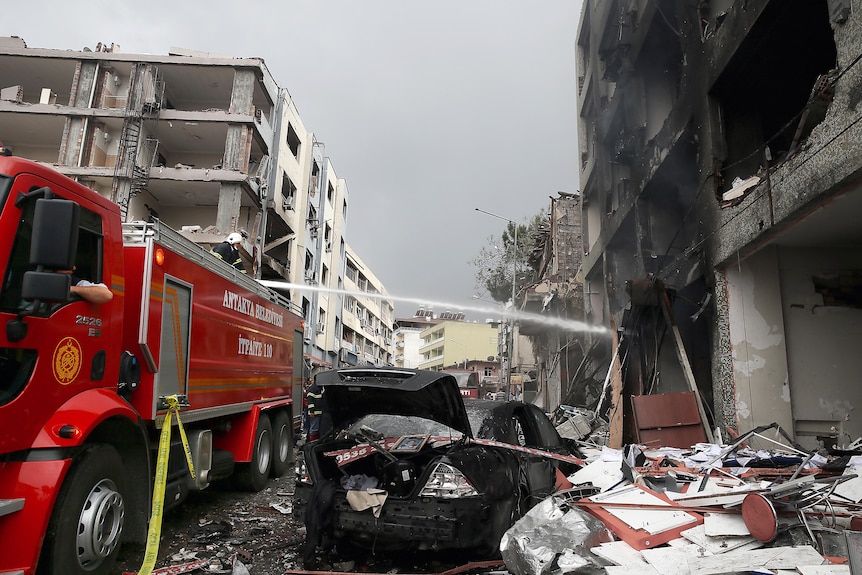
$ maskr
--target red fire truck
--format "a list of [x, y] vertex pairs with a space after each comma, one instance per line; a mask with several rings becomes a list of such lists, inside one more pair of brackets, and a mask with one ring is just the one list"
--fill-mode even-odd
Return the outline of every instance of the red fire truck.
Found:
[[[302, 318], [291, 302], [221, 261], [160, 222], [122, 224], [118, 206], [93, 191], [40, 164], [4, 155], [0, 160], [0, 319], [5, 328], [0, 336], [0, 573], [109, 574], [122, 541], [146, 541], [158, 457], [169, 454], [164, 497], [166, 508], [214, 481], [230, 479], [243, 488], [261, 490], [269, 475], [282, 475], [292, 463], [293, 413], [301, 393]], [[196, 476], [190, 474], [179, 433], [174, 433], [170, 448], [159, 446], [160, 431], [170, 406], [178, 403]], [[100, 305], [70, 297], [71, 269], [75, 275], [110, 287], [114, 299]]]

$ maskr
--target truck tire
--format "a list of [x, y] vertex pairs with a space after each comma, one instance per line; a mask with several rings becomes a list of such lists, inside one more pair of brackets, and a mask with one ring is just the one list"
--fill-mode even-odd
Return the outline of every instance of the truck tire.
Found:
[[259, 492], [264, 488], [268, 479], [273, 459], [273, 452], [272, 429], [270, 419], [265, 413], [261, 413], [255, 433], [251, 462], [239, 464], [236, 477], [236, 483], [239, 488], [250, 491]]
[[107, 445], [89, 445], [75, 458], [61, 488], [49, 523], [38, 569], [38, 573], [60, 573], [76, 575], [108, 575], [114, 565], [120, 546], [124, 524], [126, 485], [121, 458], [114, 447]]
[[274, 477], [281, 477], [290, 469], [293, 458], [293, 437], [292, 422], [287, 410], [281, 409], [274, 414], [273, 421], [273, 458], [271, 474]]

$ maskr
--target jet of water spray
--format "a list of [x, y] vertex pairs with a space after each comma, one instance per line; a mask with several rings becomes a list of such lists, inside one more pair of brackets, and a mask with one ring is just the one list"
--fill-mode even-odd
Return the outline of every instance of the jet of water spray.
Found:
[[405, 302], [424, 306], [448, 308], [484, 314], [501, 316], [508, 319], [524, 320], [552, 327], [556, 327], [564, 330], [607, 335], [611, 332], [605, 327], [585, 323], [580, 321], [526, 312], [510, 308], [506, 309], [486, 306], [468, 306], [419, 298], [403, 297], [347, 290], [272, 280], [258, 280], [263, 285], [274, 289], [320, 292], [358, 297]]

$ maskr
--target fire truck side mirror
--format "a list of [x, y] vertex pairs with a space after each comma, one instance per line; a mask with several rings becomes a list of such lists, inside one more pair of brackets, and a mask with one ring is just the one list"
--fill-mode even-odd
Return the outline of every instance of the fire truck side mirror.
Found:
[[80, 207], [77, 203], [67, 200], [52, 198], [36, 198], [30, 249], [30, 265], [37, 267], [36, 271], [25, 271], [22, 286], [22, 297], [26, 300], [37, 300], [41, 302], [63, 302], [69, 298], [71, 278], [68, 273], [56, 273], [55, 270], [70, 270], [74, 268], [74, 259], [77, 247], [80, 215]]
[[69, 270], [73, 268], [77, 248], [80, 213], [80, 206], [76, 203], [68, 200], [58, 199], [42, 199], [36, 200], [30, 252], [30, 264], [39, 267], [47, 268], [53, 270]]
[[71, 276], [66, 273], [56, 273], [33, 271], [28, 271], [23, 275], [22, 291], [22, 295], [25, 300], [37, 300], [50, 303], [55, 302], [65, 302], [70, 294]]
[[63, 302], [69, 297], [71, 282], [71, 276], [67, 273], [28, 271], [23, 274], [22, 289], [22, 299], [33, 302], [18, 313], [17, 317], [7, 322], [6, 331], [7, 339], [11, 342], [21, 341], [26, 335], [28, 330], [27, 324], [23, 319], [32, 313], [42, 303]]

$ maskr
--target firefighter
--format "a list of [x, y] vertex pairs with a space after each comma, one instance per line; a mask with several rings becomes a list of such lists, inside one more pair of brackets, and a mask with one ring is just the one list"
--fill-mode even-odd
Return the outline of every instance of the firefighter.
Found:
[[243, 273], [247, 273], [237, 248], [235, 246], [241, 243], [243, 236], [238, 232], [232, 232], [224, 241], [212, 248], [211, 252], [224, 261], [239, 270]]
[[323, 388], [321, 388], [315, 380], [306, 392], [307, 403], [308, 431], [308, 442], [314, 441], [327, 433], [331, 427], [331, 420], [329, 415]]

